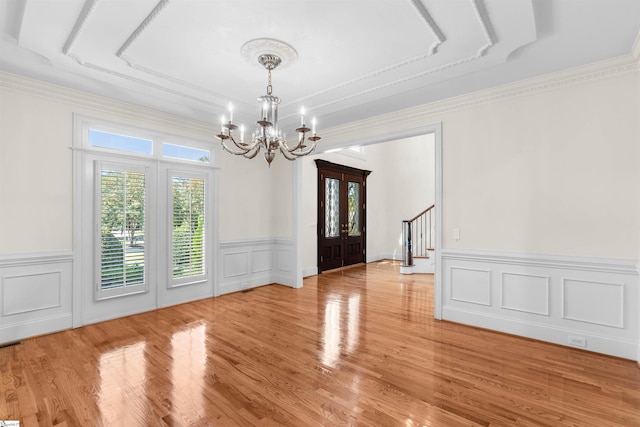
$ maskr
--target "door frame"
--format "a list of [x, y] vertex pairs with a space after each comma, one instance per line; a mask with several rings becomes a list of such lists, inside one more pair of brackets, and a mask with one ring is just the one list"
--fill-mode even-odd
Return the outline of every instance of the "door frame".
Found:
[[[442, 320], [442, 260], [443, 240], [443, 170], [442, 155], [443, 151], [442, 132], [442, 122], [431, 124], [414, 128], [393, 131], [388, 133], [366, 137], [361, 139], [355, 138], [351, 135], [346, 135], [336, 138], [336, 142], [330, 143], [317, 148], [317, 152], [320, 153], [356, 145], [364, 146], [429, 134], [434, 134], [435, 150], [435, 243], [437, 249], [435, 257], [434, 292], [434, 318]], [[302, 174], [302, 162], [295, 161], [292, 168], [293, 192], [292, 214], [293, 218], [293, 241], [294, 267], [292, 272], [294, 287], [301, 288], [303, 283], [302, 250]]]
[[[361, 179], [362, 184], [360, 201], [361, 205], [359, 209], [360, 213], [360, 223], [362, 230], [362, 262], [366, 263], [366, 205], [367, 201], [366, 196], [366, 182], [367, 178], [371, 173], [371, 171], [352, 167], [335, 163], [320, 159], [316, 159], [315, 162], [317, 170], [318, 200], [321, 199], [320, 194], [324, 195], [324, 191], [322, 173], [324, 171], [342, 175], [342, 181], [344, 181], [346, 176], [351, 176], [357, 179]], [[321, 267], [321, 246], [320, 235], [325, 223], [319, 219], [324, 215], [324, 207], [319, 204], [317, 208], [318, 215], [317, 244], [317, 270], [319, 275], [322, 272]], [[341, 232], [340, 238], [342, 239], [342, 253], [343, 267], [346, 253], [345, 239]]]

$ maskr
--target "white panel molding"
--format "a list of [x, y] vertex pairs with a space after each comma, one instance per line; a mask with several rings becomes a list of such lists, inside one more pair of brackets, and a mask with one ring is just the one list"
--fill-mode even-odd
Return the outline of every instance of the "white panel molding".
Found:
[[578, 271], [623, 274], [637, 274], [638, 270], [635, 265], [635, 260], [616, 259], [585, 257], [577, 257], [537, 254], [511, 253], [507, 253], [487, 251], [463, 250], [453, 249], [442, 249], [443, 257], [453, 260], [475, 261], [496, 263], [512, 265], [578, 270]]
[[[640, 273], [637, 260], [628, 260], [561, 256], [541, 254], [503, 253], [473, 250], [458, 250], [446, 249], [441, 251], [443, 271], [442, 318], [448, 320], [568, 346], [577, 337], [585, 342], [584, 349], [615, 356], [636, 360], [640, 357], [640, 312], [636, 309], [640, 299]], [[491, 289], [502, 296], [499, 301], [493, 301], [487, 306], [478, 303], [478, 297], [470, 298], [453, 294], [452, 289], [460, 284], [453, 271], [480, 271], [492, 271]], [[462, 292], [471, 286], [462, 286]]]
[[44, 272], [15, 275], [8, 275], [0, 277], [0, 294], [2, 297], [2, 304], [0, 316], [7, 316], [61, 307], [62, 303], [62, 276], [61, 271]]
[[[491, 294], [491, 270], [461, 267], [451, 267], [449, 270], [450, 274], [449, 299], [466, 303], [490, 306], [492, 301]], [[455, 275], [458, 279], [454, 279], [454, 271], [462, 272]]]
[[0, 255], [0, 342], [10, 342], [36, 335], [51, 333], [72, 327], [72, 276], [73, 256], [71, 252], [58, 252], [34, 253]]
[[[73, 48], [87, 24], [99, 0], [87, 0], [63, 48], [63, 53], [81, 66], [145, 86], [183, 97], [198, 101], [205, 105], [211, 106], [212, 104], [203, 98], [189, 95], [177, 90], [141, 79], [135, 77], [121, 72], [92, 63], [84, 61], [79, 55], [73, 52]], [[160, 1], [128, 38], [118, 50], [116, 56], [126, 62], [128, 66], [138, 71], [194, 89], [198, 93], [206, 93], [210, 95], [218, 95], [206, 89], [172, 77], [163, 74], [135, 64], [129, 58], [124, 55], [125, 51], [137, 40], [146, 29], [166, 7], [171, 0], [160, 0]]]
[[140, 36], [146, 29], [157, 17], [166, 7], [169, 4], [170, 0], [160, 0], [159, 2], [143, 21], [136, 29], [127, 39], [119, 49], [116, 53], [116, 57], [122, 58], [124, 54], [134, 41], [138, 39]]
[[[506, 309], [549, 316], [551, 303], [550, 299], [549, 276], [542, 276], [527, 274], [508, 272], [503, 272], [501, 283], [501, 308]], [[520, 286], [520, 291], [524, 291], [528, 290], [530, 292], [519, 292], [527, 296], [523, 298], [519, 305], [512, 303], [505, 303], [505, 301], [510, 299], [507, 295], [511, 287]], [[516, 278], [542, 279], [541, 283], [534, 284], [534, 282], [524, 282], [507, 285], [509, 276]], [[539, 291], [534, 288], [543, 286], [544, 294], [538, 301], [533, 300], [532, 295]], [[544, 308], [528, 305], [536, 302]], [[517, 295], [519, 293], [513, 292]]]
[[436, 53], [438, 48], [446, 39], [442, 32], [433, 19], [431, 15], [428, 11], [424, 5], [421, 0], [411, 0], [412, 3], [425, 22], [428, 28], [436, 40], [429, 48], [428, 55], [430, 56]]
[[272, 270], [273, 266], [273, 251], [270, 249], [258, 249], [253, 251], [252, 273], [258, 273]]
[[25, 254], [0, 254], [0, 268], [50, 264], [65, 263], [73, 262], [73, 252], [69, 251], [62, 251], [58, 252], [37, 252]]
[[[263, 238], [261, 239], [244, 239], [219, 242], [219, 249], [220, 263], [219, 270], [219, 293], [222, 294], [244, 290], [273, 283], [277, 283], [293, 287], [295, 280], [293, 268], [293, 243], [291, 239], [271, 238]], [[227, 261], [234, 256], [242, 256], [242, 268]]]
[[223, 253], [223, 261], [222, 265], [223, 271], [223, 278], [228, 278], [248, 275], [249, 269], [249, 250], [241, 251], [227, 252]]
[[600, 282], [562, 278], [562, 318], [565, 319], [624, 329], [624, 284]]
[[63, 53], [68, 56], [72, 57], [73, 59], [77, 60], [71, 52], [73, 48], [84, 29], [90, 17], [94, 12], [99, 0], [87, 0], [67, 39], [63, 48]]

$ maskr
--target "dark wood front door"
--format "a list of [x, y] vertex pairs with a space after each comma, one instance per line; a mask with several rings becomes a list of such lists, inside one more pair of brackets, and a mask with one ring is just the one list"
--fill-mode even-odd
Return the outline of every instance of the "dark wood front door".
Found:
[[318, 272], [355, 264], [365, 262], [366, 254], [366, 179], [371, 172], [336, 164], [321, 160], [316, 160], [318, 171]]

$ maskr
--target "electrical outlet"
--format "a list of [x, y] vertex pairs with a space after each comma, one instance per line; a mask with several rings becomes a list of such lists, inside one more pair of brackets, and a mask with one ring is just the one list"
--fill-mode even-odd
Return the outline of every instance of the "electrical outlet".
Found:
[[249, 283], [247, 282], [243, 282], [245, 283], [241, 283], [241, 289], [247, 289], [249, 287]]
[[452, 238], [457, 241], [458, 240], [460, 240], [460, 229], [456, 228], [455, 227], [452, 231]]
[[586, 338], [582, 337], [569, 336], [568, 339], [568, 344], [572, 346], [577, 347], [586, 348], [587, 344], [586, 343]]

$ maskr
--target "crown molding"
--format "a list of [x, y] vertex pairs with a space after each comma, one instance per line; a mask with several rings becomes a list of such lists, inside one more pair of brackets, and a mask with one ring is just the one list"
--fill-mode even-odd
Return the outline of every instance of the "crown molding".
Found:
[[345, 138], [350, 139], [355, 132], [364, 137], [362, 129], [367, 129], [367, 134], [387, 134], [394, 129], [404, 129], [421, 126], [426, 122], [433, 122], [439, 115], [499, 102], [519, 97], [548, 92], [561, 88], [609, 78], [640, 70], [640, 62], [634, 53], [611, 59], [583, 66], [548, 74], [444, 100], [418, 106], [324, 130], [323, 135], [324, 140], [334, 140], [338, 143]]
[[170, 126], [192, 133], [206, 136], [201, 138], [207, 140], [215, 133], [214, 125], [212, 124], [183, 117], [140, 106], [119, 101], [45, 82], [6, 72], [0, 70], [0, 88], [18, 93], [37, 97], [72, 106], [77, 113], [78, 107], [105, 113], [124, 118], [127, 122], [143, 120]]

